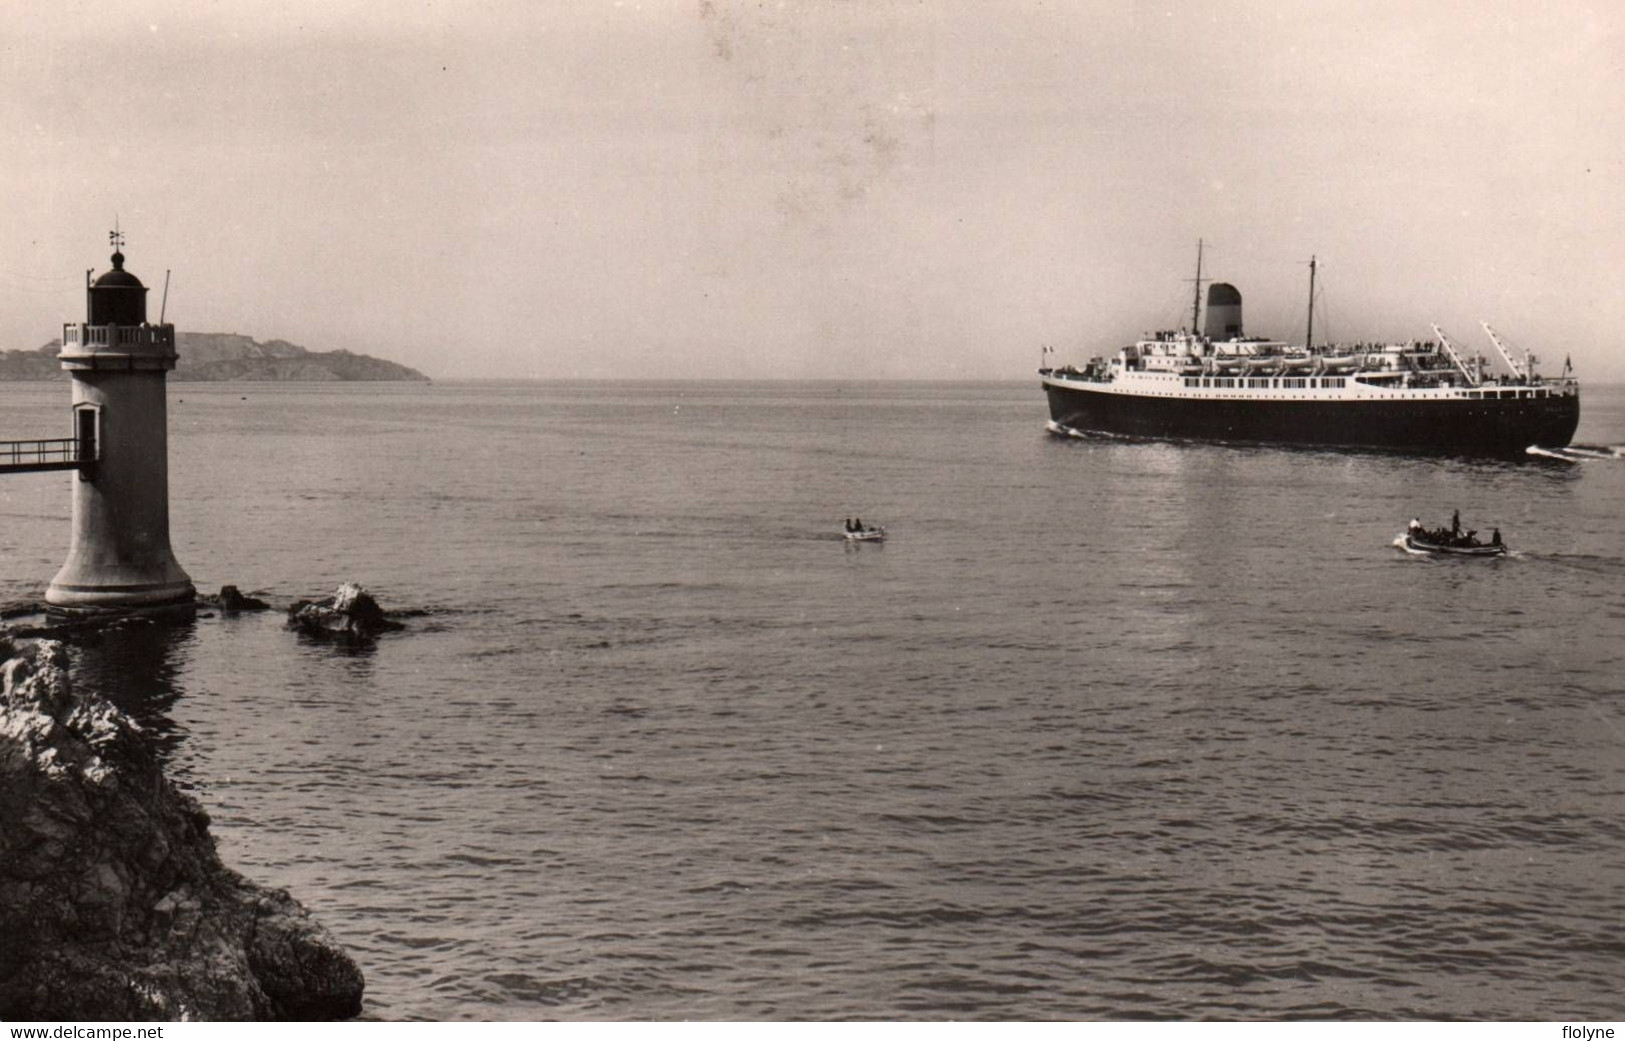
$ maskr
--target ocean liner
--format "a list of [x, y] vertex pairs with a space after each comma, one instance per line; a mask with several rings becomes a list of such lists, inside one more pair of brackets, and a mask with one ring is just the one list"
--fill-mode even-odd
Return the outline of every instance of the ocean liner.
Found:
[[1190, 330], [1158, 331], [1082, 367], [1040, 368], [1054, 433], [1381, 449], [1468, 455], [1521, 456], [1530, 448], [1557, 449], [1569, 444], [1579, 422], [1579, 386], [1566, 363], [1561, 377], [1538, 376], [1533, 355], [1513, 350], [1486, 324], [1484, 328], [1507, 370], [1493, 375], [1483, 356], [1469, 357], [1435, 325], [1433, 339], [1403, 343], [1315, 344], [1313, 338], [1315, 261], [1310, 262], [1310, 308], [1305, 344], [1297, 345], [1243, 334], [1241, 293], [1228, 283], [1209, 284], [1205, 327], [1195, 333], [1201, 313], [1201, 244]]

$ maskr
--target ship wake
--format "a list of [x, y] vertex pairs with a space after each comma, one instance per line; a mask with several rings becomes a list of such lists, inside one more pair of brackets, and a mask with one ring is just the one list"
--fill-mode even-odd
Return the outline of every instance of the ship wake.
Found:
[[1625, 460], [1625, 445], [1605, 445], [1573, 444], [1566, 447], [1550, 449], [1532, 445], [1525, 450], [1530, 455], [1573, 463], [1595, 460]]

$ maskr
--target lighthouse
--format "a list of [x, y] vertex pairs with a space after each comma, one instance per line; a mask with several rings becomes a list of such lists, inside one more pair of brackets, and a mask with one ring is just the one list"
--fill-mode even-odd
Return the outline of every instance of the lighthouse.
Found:
[[173, 556], [169, 532], [166, 377], [176, 364], [174, 325], [147, 323], [145, 285], [123, 267], [122, 235], [113, 232], [112, 268], [92, 281], [87, 271], [87, 314], [84, 322], [64, 324], [59, 361], [71, 375], [73, 431], [81, 464], [73, 479], [72, 534], [67, 560], [48, 587], [45, 600], [55, 610], [89, 614], [192, 604], [196, 595], [192, 582]]

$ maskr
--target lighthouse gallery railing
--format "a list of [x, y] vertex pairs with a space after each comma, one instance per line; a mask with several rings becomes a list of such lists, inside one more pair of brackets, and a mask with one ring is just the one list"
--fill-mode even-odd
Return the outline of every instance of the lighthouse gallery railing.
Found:
[[63, 346], [82, 347], [106, 347], [129, 346], [166, 348], [173, 353], [175, 341], [174, 326], [169, 324], [128, 326], [120, 325], [90, 325], [86, 323], [64, 323], [62, 340]]

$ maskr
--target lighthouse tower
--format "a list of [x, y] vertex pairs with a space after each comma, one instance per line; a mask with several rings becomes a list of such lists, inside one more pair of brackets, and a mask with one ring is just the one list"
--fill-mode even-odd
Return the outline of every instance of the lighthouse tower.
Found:
[[190, 604], [196, 595], [192, 582], [177, 562], [170, 545], [168, 498], [166, 375], [176, 364], [174, 325], [147, 323], [146, 289], [137, 277], [123, 268], [122, 237], [114, 232], [112, 268], [91, 282], [87, 272], [87, 320], [64, 325], [59, 359], [72, 378], [72, 411], [81, 467], [73, 482], [72, 537], [67, 560], [48, 588], [45, 599], [52, 608], [79, 614]]

